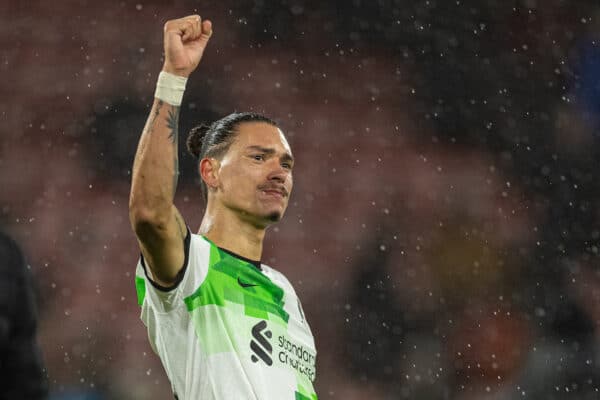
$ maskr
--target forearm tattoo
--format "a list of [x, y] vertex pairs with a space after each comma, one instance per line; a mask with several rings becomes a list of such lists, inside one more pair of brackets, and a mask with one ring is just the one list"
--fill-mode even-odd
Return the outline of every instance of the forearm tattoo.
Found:
[[168, 111], [167, 122], [167, 126], [170, 130], [169, 135], [170, 140], [171, 138], [172, 143], [176, 143], [178, 138], [178, 124], [180, 107], [176, 106], [171, 106]]
[[167, 122], [167, 126], [170, 130], [169, 133], [169, 137], [174, 147], [174, 160], [173, 183], [173, 193], [174, 195], [177, 186], [178, 180], [179, 171], [178, 166], [178, 124], [180, 107], [176, 106], [171, 106], [168, 111]]

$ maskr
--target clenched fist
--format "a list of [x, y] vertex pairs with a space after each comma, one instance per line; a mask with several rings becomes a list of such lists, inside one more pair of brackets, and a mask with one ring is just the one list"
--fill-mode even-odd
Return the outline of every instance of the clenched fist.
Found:
[[195, 69], [198, 65], [209, 40], [212, 34], [212, 23], [208, 20], [203, 21], [199, 15], [191, 15], [183, 18], [166, 21], [164, 28], [164, 39], [165, 61], [163, 67], [163, 71], [180, 76], [188, 77]]

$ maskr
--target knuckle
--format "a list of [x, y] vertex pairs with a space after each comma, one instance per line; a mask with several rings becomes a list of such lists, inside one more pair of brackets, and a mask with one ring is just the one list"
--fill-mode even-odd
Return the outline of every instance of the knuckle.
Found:
[[174, 19], [166, 21], [163, 26], [163, 30], [166, 32], [168, 31], [180, 29], [191, 30], [198, 29], [200, 28], [202, 19], [199, 15], [193, 15], [178, 19]]

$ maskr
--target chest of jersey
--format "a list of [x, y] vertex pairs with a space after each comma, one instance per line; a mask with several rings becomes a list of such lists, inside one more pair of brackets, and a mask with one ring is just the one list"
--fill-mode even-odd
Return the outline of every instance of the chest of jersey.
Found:
[[228, 395], [234, 390], [240, 390], [239, 396], [245, 396], [243, 390], [265, 391], [265, 395], [256, 398], [288, 398], [292, 393], [295, 399], [315, 399], [314, 388], [316, 354], [313, 337], [303, 315], [299, 301], [292, 289], [268, 270], [261, 270], [214, 247], [211, 250], [208, 272], [204, 280], [194, 293], [184, 299], [202, 355], [203, 370], [227, 375], [233, 380]]

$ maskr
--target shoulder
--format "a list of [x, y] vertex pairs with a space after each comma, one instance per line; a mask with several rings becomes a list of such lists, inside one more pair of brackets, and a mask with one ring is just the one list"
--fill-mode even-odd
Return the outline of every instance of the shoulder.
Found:
[[202, 235], [189, 231], [190, 241], [188, 250], [188, 258], [197, 258], [202, 260], [206, 260], [210, 257], [211, 247], [211, 243], [205, 239]]
[[172, 309], [183, 305], [183, 299], [196, 291], [204, 281], [207, 275], [210, 264], [211, 254], [211, 244], [200, 235], [193, 233], [188, 229], [184, 245], [185, 257], [184, 262], [176, 282], [172, 287], [164, 287], [158, 284], [154, 281], [150, 271], [146, 268], [143, 256], [139, 259], [136, 270], [136, 287], [138, 295], [138, 304], [142, 305], [145, 300], [149, 300], [148, 305], [154, 306], [162, 312], [167, 312]]
[[295, 294], [295, 291], [292, 284], [284, 274], [276, 269], [268, 265], [262, 264], [261, 263], [261, 267], [265, 275], [267, 275], [273, 282], [278, 284], [285, 290], [291, 292]]

